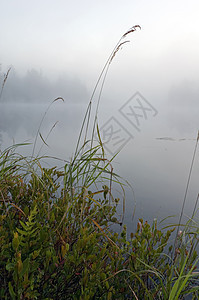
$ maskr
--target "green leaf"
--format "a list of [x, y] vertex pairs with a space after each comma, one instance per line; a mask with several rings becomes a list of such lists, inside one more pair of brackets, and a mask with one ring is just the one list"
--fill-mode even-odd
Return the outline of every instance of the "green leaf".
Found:
[[22, 229], [17, 228], [16, 230], [18, 230], [16, 231], [22, 235], [26, 235], [30, 234], [26, 231], [20, 230]]
[[8, 283], [9, 291], [10, 295], [12, 299], [16, 299], [16, 295], [12, 286], [11, 282]]
[[21, 274], [21, 276], [25, 276], [23, 275], [28, 272], [29, 268], [29, 266], [30, 258], [26, 258], [23, 263], [23, 268]]
[[180, 294], [185, 287], [187, 283], [187, 281], [192, 277], [192, 272], [194, 268], [198, 261], [196, 261], [194, 265], [192, 267], [187, 275], [183, 276], [183, 273], [185, 269], [189, 256], [187, 254], [187, 256], [182, 267], [181, 266], [181, 271], [178, 278], [175, 283], [173, 287], [172, 288], [169, 298], [169, 300], [178, 300], [180, 295]]
[[18, 234], [16, 231], [14, 234], [14, 237], [12, 241], [12, 246], [15, 251], [17, 251], [17, 250], [19, 246], [19, 241]]
[[63, 257], [65, 257], [65, 256], [69, 249], [69, 244], [67, 243], [61, 246], [61, 252]]
[[6, 270], [9, 271], [13, 270], [14, 268], [14, 263], [8, 263], [6, 266]]
[[178, 290], [177, 294], [175, 298], [175, 300], [178, 300], [182, 290], [184, 289], [189, 279], [193, 277], [192, 272], [194, 269], [198, 261], [199, 260], [197, 260], [190, 270], [189, 272], [185, 277], [183, 281]]
[[29, 227], [25, 224], [24, 225], [24, 221], [23, 223], [21, 220], [19, 221], [21, 225], [24, 229], [26, 231], [28, 231]]
[[38, 258], [38, 254], [39, 255], [41, 250], [35, 250], [32, 255], [32, 257], [34, 260], [37, 256]]

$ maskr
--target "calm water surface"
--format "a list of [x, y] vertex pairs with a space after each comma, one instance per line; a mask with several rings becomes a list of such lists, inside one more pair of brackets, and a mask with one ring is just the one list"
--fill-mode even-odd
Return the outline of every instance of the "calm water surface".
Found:
[[[183, 136], [165, 125], [159, 129], [159, 116], [144, 124], [141, 131], [134, 134], [134, 138], [130, 139], [116, 157], [113, 163], [114, 171], [124, 178], [132, 185], [134, 192], [134, 197], [130, 188], [126, 188], [126, 205], [125, 221], [130, 228], [134, 228], [136, 222], [140, 217], [150, 222], [155, 218], [160, 220], [165, 217], [173, 215], [179, 215], [183, 200], [189, 171], [195, 145], [197, 132]], [[38, 139], [37, 145], [35, 153], [41, 150], [41, 154], [47, 154], [69, 160], [74, 152], [75, 146], [86, 108], [86, 104], [69, 104], [60, 102], [50, 108], [44, 120], [40, 129], [41, 134], [45, 138], [48, 134], [55, 123], [58, 122], [52, 131], [47, 141], [49, 147], [43, 146], [41, 149], [42, 143], [41, 139]], [[14, 143], [20, 143], [26, 141], [33, 142], [40, 124], [48, 105], [44, 104], [4, 104], [0, 103], [0, 141], [2, 149]], [[197, 152], [185, 208], [184, 216], [190, 216], [192, 212], [198, 193], [198, 180], [199, 176], [198, 151]], [[101, 129], [111, 117], [110, 110], [102, 105], [101, 110], [105, 112], [99, 119]], [[131, 135], [132, 129], [130, 125], [122, 121], [114, 115], [115, 118]], [[24, 154], [31, 154], [32, 145], [23, 149]], [[165, 133], [173, 139], [158, 139], [166, 136]], [[121, 195], [115, 189], [115, 196]], [[111, 154], [107, 151], [107, 156], [111, 159]], [[110, 123], [109, 129], [115, 125]], [[132, 219], [134, 208], [135, 210], [133, 221]], [[174, 218], [169, 221], [174, 223]], [[118, 205], [120, 211], [122, 205]]]

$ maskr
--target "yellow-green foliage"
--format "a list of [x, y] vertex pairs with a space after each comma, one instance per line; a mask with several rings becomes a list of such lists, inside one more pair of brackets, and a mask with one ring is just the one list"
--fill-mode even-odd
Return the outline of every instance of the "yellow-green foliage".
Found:
[[[131, 238], [127, 239], [125, 226], [120, 236], [108, 230], [108, 226], [115, 218], [116, 205], [110, 206], [106, 199], [107, 191], [107, 185], [101, 191], [102, 199], [94, 200], [94, 193], [83, 189], [79, 194], [74, 192], [72, 199], [70, 192], [61, 187], [65, 174], [55, 169], [46, 169], [41, 168], [40, 177], [33, 171], [31, 177], [10, 172], [9, 176], [5, 171], [0, 184], [1, 197], [0, 216], [1, 221], [0, 232], [0, 299], [7, 299], [134, 299], [166, 299], [171, 290], [174, 270], [171, 261], [163, 251], [168, 244], [169, 238], [173, 230], [165, 232], [158, 230], [156, 221], [152, 226], [140, 219], [136, 232], [131, 234]], [[169, 291], [168, 282], [169, 276], [171, 284]], [[187, 275], [189, 270], [187, 257]]]

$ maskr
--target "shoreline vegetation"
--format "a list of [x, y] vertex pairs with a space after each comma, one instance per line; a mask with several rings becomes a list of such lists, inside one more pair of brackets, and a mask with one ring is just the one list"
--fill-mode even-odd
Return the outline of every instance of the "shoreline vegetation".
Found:
[[[136, 231], [127, 236], [127, 227], [123, 223], [123, 217], [125, 210], [125, 197], [123, 201], [123, 215], [118, 217], [117, 207], [120, 200], [114, 197], [113, 185], [119, 185], [124, 192], [126, 183], [113, 171], [112, 164], [114, 157], [109, 161], [106, 157], [98, 126], [97, 117], [101, 95], [110, 65], [123, 44], [129, 42], [125, 38], [141, 27], [136, 24], [122, 36], [105, 64], [99, 77], [88, 105], [77, 142], [73, 158], [69, 162], [63, 161], [63, 169], [43, 167], [42, 161], [47, 158], [40, 155], [41, 149], [35, 155], [37, 140], [41, 139], [45, 147], [48, 137], [43, 137], [40, 132], [43, 121], [52, 104], [58, 101], [65, 101], [60, 97], [55, 99], [48, 107], [39, 125], [30, 156], [24, 156], [20, 154], [20, 148], [26, 147], [31, 144], [26, 143], [14, 145], [0, 152], [0, 299], [114, 299], [159, 299], [163, 300], [192, 299], [199, 299], [199, 274], [197, 266], [198, 260], [198, 224], [194, 219], [197, 207], [198, 198], [192, 216], [186, 224], [181, 224], [186, 194], [183, 203], [179, 223], [160, 228], [161, 224], [155, 218], [152, 224], [139, 218]], [[98, 101], [93, 125], [90, 125], [91, 108], [94, 97]], [[197, 138], [186, 189], [188, 189], [197, 146], [199, 137]], [[121, 234], [114, 232], [111, 228], [112, 223], [122, 226]], [[2, 81], [1, 96], [10, 71], [10, 68]], [[87, 137], [91, 127], [91, 138]], [[97, 142], [93, 139], [96, 134], [98, 138]]]

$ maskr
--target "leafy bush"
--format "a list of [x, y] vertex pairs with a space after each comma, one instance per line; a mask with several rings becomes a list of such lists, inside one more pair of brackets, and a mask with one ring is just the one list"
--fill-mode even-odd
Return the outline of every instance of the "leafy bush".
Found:
[[[91, 182], [97, 180], [100, 168], [96, 174], [96, 164], [93, 155], [89, 171], [92, 175], [88, 181], [87, 187], [78, 185], [81, 176], [85, 176], [80, 161], [67, 166], [64, 171], [60, 171], [55, 168], [47, 169], [41, 167], [39, 161], [30, 161], [15, 154], [14, 148], [2, 152], [0, 166], [0, 280], [0, 299], [134, 299], [168, 299], [180, 274], [181, 282], [184, 275], [189, 274], [189, 279], [183, 287], [180, 294], [190, 291], [188, 284], [192, 278], [192, 273], [196, 256], [194, 249], [189, 257], [186, 247], [179, 247], [174, 265], [171, 256], [172, 246], [166, 251], [173, 228], [163, 233], [157, 227], [157, 220], [152, 226], [140, 219], [135, 233], [128, 240], [125, 225], [120, 235], [110, 230], [110, 226], [113, 222], [117, 223], [116, 213], [117, 199], [110, 204], [108, 197], [110, 190], [105, 184], [101, 190], [93, 192], [87, 188]], [[187, 266], [182, 266], [185, 260]], [[84, 162], [86, 157], [84, 152]], [[72, 187], [68, 182], [72, 182]]]

